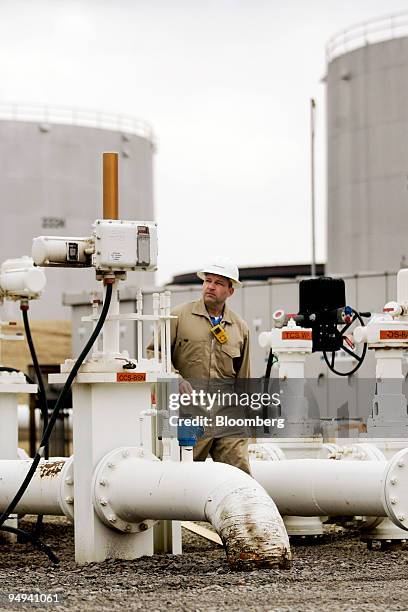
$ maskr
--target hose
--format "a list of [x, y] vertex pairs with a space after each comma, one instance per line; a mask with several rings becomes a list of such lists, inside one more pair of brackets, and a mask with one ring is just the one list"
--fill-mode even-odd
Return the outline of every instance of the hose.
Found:
[[[104, 324], [109, 310], [112, 294], [112, 283], [106, 283], [106, 295], [100, 317], [89, 339], [70, 372], [64, 385], [59, 395], [45, 431], [43, 433], [39, 448], [34, 457], [31, 466], [17, 492], [13, 499], [5, 510], [0, 516], [0, 530], [10, 531], [18, 534], [20, 530], [10, 527], [4, 527], [3, 524], [9, 517], [23, 496], [35, 473], [41, 458], [44, 456], [45, 448], [48, 443], [59, 413], [60, 407], [69, 391], [74, 380], [82, 364], [97, 338]], [[41, 544], [35, 536], [24, 532], [26, 537], [36, 546], [38, 544], [42, 546], [44, 551], [55, 564], [59, 561], [53, 552], [51, 556], [42, 543]]]
[[[48, 403], [46, 395], [46, 391], [41, 370], [39, 364], [32, 337], [28, 316], [28, 303], [22, 302], [20, 307], [22, 312], [25, 333], [34, 369], [38, 383], [39, 390], [38, 395], [40, 402], [40, 408], [43, 419], [43, 431], [45, 432], [48, 422]], [[49, 446], [47, 442], [45, 447], [44, 456], [45, 460], [49, 458]]]
[[16, 528], [2, 525], [1, 530], [5, 532], [9, 532], [15, 534], [20, 537], [23, 542], [28, 542], [32, 543], [34, 547], [40, 551], [45, 553], [54, 564], [58, 564], [59, 560], [58, 558], [49, 546], [39, 540], [38, 537], [34, 537], [31, 533], [25, 531], [19, 528]]
[[[269, 381], [273, 364], [277, 361], [271, 347], [269, 352], [267, 364], [265, 374], [264, 380], [263, 393], [268, 393], [269, 389]], [[265, 424], [268, 417], [268, 406], [263, 406], [263, 418], [264, 424], [263, 426], [265, 435], [270, 433], [270, 427]]]

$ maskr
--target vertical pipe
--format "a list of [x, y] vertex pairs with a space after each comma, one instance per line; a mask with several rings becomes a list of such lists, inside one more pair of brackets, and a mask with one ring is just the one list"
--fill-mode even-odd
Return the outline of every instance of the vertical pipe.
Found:
[[315, 242], [315, 110], [316, 106], [314, 98], [310, 99], [310, 121], [311, 143], [311, 217], [312, 249], [311, 275], [316, 277], [316, 265]]
[[18, 397], [17, 392], [13, 393], [6, 393], [2, 392], [0, 395], [0, 417], [1, 421], [0, 434], [0, 459], [5, 459], [9, 460], [13, 459], [17, 459], [18, 441]]
[[153, 293], [153, 315], [158, 318], [154, 320], [153, 329], [153, 335], [154, 355], [154, 359], [159, 360], [159, 324], [158, 320], [159, 312], [159, 293]]
[[[96, 295], [94, 293], [92, 300], [92, 315], [96, 317], [98, 316], [98, 308], [100, 301]], [[92, 356], [94, 357], [98, 354], [99, 350], [99, 338], [97, 338], [93, 346], [92, 352]], [[94, 331], [97, 324], [97, 319], [93, 319], [93, 331]]]
[[400, 270], [397, 275], [397, 300], [398, 304], [408, 304], [408, 269], [405, 268]]
[[[143, 356], [142, 354], [143, 348], [142, 350], [143, 342], [142, 343], [143, 336], [143, 324], [142, 320], [137, 320], [137, 363], [141, 360]], [[143, 300], [142, 291], [138, 288], [136, 296], [136, 311], [138, 315], [143, 315]]]
[[118, 220], [118, 154], [116, 153], [107, 152], [103, 154], [103, 218], [107, 219]]
[[192, 445], [187, 447], [183, 446], [181, 448], [181, 458], [182, 462], [193, 462], [193, 449]]
[[[109, 320], [110, 315], [119, 315], [118, 279], [113, 282], [112, 292], [112, 296], [107, 318], [103, 328], [103, 351], [104, 355], [113, 354], [119, 354], [119, 330], [120, 320]], [[106, 285], [104, 285], [104, 302], [106, 298]]]
[[171, 324], [170, 319], [171, 307], [170, 309], [171, 303], [171, 292], [166, 290], [164, 294], [165, 298], [165, 314], [167, 318], [165, 322], [166, 336], [166, 372], [171, 374]]
[[165, 323], [165, 318], [164, 320], [165, 312], [165, 296], [162, 292], [159, 297], [160, 301], [160, 337], [161, 359], [161, 363], [163, 371], [167, 371], [166, 362], [166, 346]]

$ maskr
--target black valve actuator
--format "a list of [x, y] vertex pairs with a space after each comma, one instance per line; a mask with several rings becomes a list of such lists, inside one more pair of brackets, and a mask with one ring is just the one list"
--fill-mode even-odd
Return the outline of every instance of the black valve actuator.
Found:
[[302, 280], [299, 285], [299, 310], [300, 320], [299, 325], [312, 328], [313, 332], [313, 352], [320, 351], [326, 351], [328, 352], [337, 351], [342, 348], [342, 338], [337, 332], [337, 326], [339, 323], [339, 313], [343, 311], [346, 306], [345, 284], [343, 279], [336, 279], [329, 277], [320, 277], [311, 279]]

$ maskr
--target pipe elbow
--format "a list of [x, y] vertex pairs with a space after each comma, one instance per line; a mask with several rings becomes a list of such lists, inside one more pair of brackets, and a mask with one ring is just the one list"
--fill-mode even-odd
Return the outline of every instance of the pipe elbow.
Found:
[[[231, 486], [222, 485], [208, 498], [205, 508], [205, 512], [207, 519], [213, 526], [222, 540], [230, 567], [237, 570], [250, 570], [262, 567], [290, 569], [292, 557], [288, 536], [282, 519], [274, 502], [260, 485], [249, 476], [241, 472], [242, 476], [242, 482], [237, 482], [237, 474], [233, 474], [235, 483]], [[238, 468], [227, 466], [238, 473]]]

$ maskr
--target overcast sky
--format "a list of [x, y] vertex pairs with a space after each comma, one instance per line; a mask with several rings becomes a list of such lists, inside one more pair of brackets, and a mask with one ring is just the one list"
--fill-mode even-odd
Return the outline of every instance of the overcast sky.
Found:
[[159, 142], [154, 167], [156, 219], [159, 223], [159, 281], [167, 281], [172, 275], [201, 267], [212, 254], [230, 255], [241, 266], [310, 261], [310, 184], [309, 101], [312, 96], [317, 100], [317, 257], [322, 262], [325, 257], [325, 163], [324, 154], [325, 92], [321, 79], [325, 73], [325, 43], [335, 32], [359, 22], [408, 9], [404, 0], [117, 0], [0, 0], [0, 101], [77, 106], [133, 115], [151, 122]]

